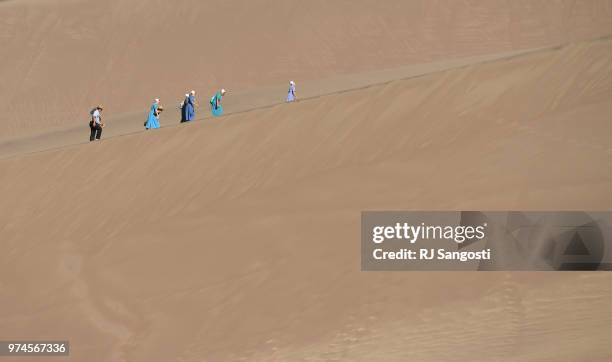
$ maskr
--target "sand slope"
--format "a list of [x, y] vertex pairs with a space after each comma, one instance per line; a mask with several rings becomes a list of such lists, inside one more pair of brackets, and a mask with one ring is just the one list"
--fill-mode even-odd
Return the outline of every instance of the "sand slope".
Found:
[[[412, 64], [395, 68], [373, 71], [339, 75], [323, 79], [300, 82], [298, 94], [299, 100], [311, 99], [387, 83], [397, 80], [414, 78], [446, 70], [459, 68], [469, 65], [475, 65], [497, 60], [550, 50], [556, 47], [525, 49], [515, 51], [489, 54], [418, 64]], [[41, 133], [11, 138], [0, 142], [0, 159], [18, 155], [33, 153], [60, 148], [69, 145], [89, 143], [90, 130], [86, 121], [74, 126], [68, 126]], [[269, 86], [260, 86], [256, 88], [233, 92], [223, 99], [224, 115], [241, 113], [273, 106], [285, 103], [287, 84]], [[107, 125], [103, 132], [103, 139], [143, 132], [143, 112], [131, 112], [118, 115], [103, 114], [103, 121]], [[161, 127], [177, 127], [181, 115], [178, 106], [168, 106], [160, 117]], [[212, 118], [209, 105], [205, 103], [196, 105], [196, 121]]]
[[612, 168], [606, 167], [612, 154], [609, 116], [612, 112], [612, 41], [587, 42], [507, 60], [445, 71], [414, 79], [229, 116], [215, 122], [207, 121], [0, 161], [0, 236], [3, 252], [0, 256], [0, 338], [70, 338], [75, 361], [325, 360], [443, 359], [470, 360], [609, 360], [612, 312], [606, 302], [612, 295], [610, 274], [566, 273], [552, 274], [460, 273], [364, 273], [359, 271], [359, 212], [366, 209], [607, 209], [612, 202]]
[[201, 91], [202, 102], [221, 86], [236, 92], [268, 85], [284, 85], [291, 79], [302, 81], [462, 57], [553, 45], [591, 38], [612, 33], [612, 0], [509, 1], [503, 0], [479, 0], [475, 1], [385, 0], [384, 7], [376, 0], [339, 1], [263, 0], [241, 1], [184, 0], [180, 1], [120, 0], [14, 0], [0, 3], [0, 141], [87, 124], [87, 113], [94, 104], [103, 103], [109, 116], [135, 112], [145, 114], [153, 98], [159, 97], [173, 108], [185, 91], [196, 89]]

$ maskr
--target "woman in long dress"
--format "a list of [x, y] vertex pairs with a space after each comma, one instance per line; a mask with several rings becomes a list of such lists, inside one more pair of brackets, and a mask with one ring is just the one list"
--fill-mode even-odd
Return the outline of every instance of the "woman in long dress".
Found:
[[185, 121], [187, 122], [192, 121], [195, 119], [195, 95], [196, 91], [192, 90], [189, 95], [186, 99], [186, 102], [184, 106], [185, 117]]
[[286, 102], [292, 102], [297, 100], [296, 94], [295, 85], [294, 81], [290, 81], [288, 93], [287, 97]]
[[188, 103], [189, 93], [186, 93], [185, 96], [184, 100], [181, 102], [179, 106], [181, 111], [181, 120], [180, 122], [182, 123], [187, 121], [186, 116], [186, 104]]
[[222, 89], [218, 92], [212, 97], [210, 102], [212, 115], [216, 117], [223, 115], [222, 99], [226, 92], [226, 89]]
[[150, 129], [156, 129], [160, 127], [159, 120], [159, 114], [162, 109], [159, 104], [159, 99], [155, 99], [151, 107], [145, 127], [147, 130]]

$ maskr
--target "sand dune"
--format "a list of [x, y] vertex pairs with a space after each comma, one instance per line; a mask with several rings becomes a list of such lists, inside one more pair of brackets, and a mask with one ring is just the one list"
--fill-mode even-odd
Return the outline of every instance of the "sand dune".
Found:
[[[298, 95], [300, 100], [311, 99], [327, 95], [340, 93], [382, 84], [401, 79], [413, 78], [446, 70], [529, 54], [550, 50], [550, 47], [466, 57], [443, 61], [409, 65], [390, 69], [335, 76], [324, 79], [300, 82]], [[59, 128], [55, 130], [26, 136], [11, 138], [5, 141], [0, 141], [0, 159], [16, 155], [25, 154], [60, 148], [69, 145], [83, 144], [89, 142], [89, 128], [85, 121], [78, 125]], [[230, 96], [224, 98], [225, 114], [236, 114], [269, 107], [284, 103], [287, 84], [272, 86], [262, 86], [249, 90], [232, 92]], [[143, 132], [143, 112], [133, 112], [118, 115], [104, 116], [104, 122], [109, 126], [104, 129], [104, 138], [114, 137]], [[168, 107], [160, 118], [162, 127], [175, 127], [179, 122], [181, 110], [177, 107]], [[209, 106], [206, 102], [196, 106], [196, 121], [212, 118]]]
[[450, 59], [562, 44], [612, 33], [612, 2], [608, 0], [573, 1], [567, 0], [537, 2], [529, 1], [481, 0], [474, 1], [386, 0], [383, 7], [379, 1], [267, 0], [237, 1], [185, 0], [179, 1], [113, 0], [16, 0], [0, 3], [0, 140], [6, 141], [18, 137], [37, 135], [87, 123], [87, 113], [94, 104], [103, 103], [109, 116], [146, 111], [152, 99], [159, 97], [172, 107], [188, 89], [199, 89], [203, 100], [222, 86], [234, 92], [287, 83], [289, 79], [304, 81]]
[[366, 273], [359, 271], [359, 212], [369, 209], [575, 209], [606, 210], [612, 202], [612, 168], [606, 167], [612, 154], [609, 116], [612, 112], [612, 40], [584, 42], [520, 57], [438, 72], [422, 77], [228, 116], [220, 119], [113, 138], [100, 142], [0, 160], [1, 229], [0, 339], [67, 337], [73, 345], [73, 361], [382, 360], [609, 360], [612, 313], [606, 302], [612, 295], [610, 274], [568, 273]]

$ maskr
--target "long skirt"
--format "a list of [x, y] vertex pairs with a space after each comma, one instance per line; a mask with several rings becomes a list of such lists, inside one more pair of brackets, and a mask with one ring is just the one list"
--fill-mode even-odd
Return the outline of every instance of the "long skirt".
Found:
[[148, 129], [155, 129], [160, 127], [159, 120], [155, 115], [153, 112], [150, 112], [146, 123], [145, 124], [145, 128]]
[[223, 113], [223, 107], [221, 106], [217, 107], [212, 107], [212, 115], [216, 117], [218, 117], [222, 115]]

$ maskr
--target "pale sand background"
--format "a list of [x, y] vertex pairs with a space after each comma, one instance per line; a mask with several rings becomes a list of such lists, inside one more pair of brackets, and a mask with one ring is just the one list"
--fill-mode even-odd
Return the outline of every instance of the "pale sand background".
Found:
[[[134, 0], [13, 0], [0, 3], [0, 140], [80, 126], [87, 123], [87, 113], [93, 105], [104, 103], [109, 117], [136, 111], [142, 119], [154, 98], [159, 98], [173, 108], [188, 90], [200, 90], [200, 102], [204, 104], [215, 91], [222, 87], [237, 93], [264, 86], [282, 85], [281, 100], [288, 80], [295, 79], [299, 86], [305, 81], [451, 59], [549, 46], [606, 35], [612, 33], [612, 0], [507, 1], [503, 0], [385, 0], [383, 4], [376, 0], [226, 0], [192, 0], [170, 1]], [[179, 119], [173, 114], [172, 123]]]
[[[383, 80], [377, 68], [402, 69], [403, 75], [412, 66], [459, 55], [492, 54], [571, 43], [561, 47], [311, 99], [288, 105], [276, 105], [203, 122], [110, 138], [95, 144], [73, 145], [34, 154], [19, 154], [0, 160], [0, 339], [65, 338], [72, 342], [74, 361], [373, 360], [610, 360], [612, 277], [609, 273], [369, 273], [359, 272], [359, 211], [367, 209], [570, 209], [609, 210], [612, 200], [611, 186], [612, 40], [585, 40], [607, 35], [610, 6], [605, 1], [561, 2], [546, 7], [543, 2], [497, 2], [496, 12], [484, 12], [487, 2], [462, 2], [411, 2], [405, 7], [427, 4], [427, 17], [414, 17], [416, 34], [438, 34], [425, 24], [438, 24], [440, 37], [449, 41], [421, 58], [411, 58], [409, 53], [368, 58], [358, 51], [361, 44], [329, 42], [320, 48], [305, 29], [293, 50], [304, 63], [295, 68], [308, 84], [343, 78], [348, 89], [352, 82]], [[114, 77], [126, 94], [116, 97], [100, 92], [115, 109], [125, 109], [121, 123], [141, 122], [133, 103], [147, 103], [145, 69], [155, 64], [136, 57], [129, 73], [119, 72], [129, 61], [100, 79], [100, 90]], [[300, 21], [318, 23], [331, 36], [340, 36], [347, 26], [337, 26], [346, 14], [361, 14], [354, 27], [374, 26], [366, 19], [381, 17], [403, 27], [406, 9], [378, 10], [373, 2], [333, 2], [338, 9]], [[269, 49], [247, 54], [227, 43], [218, 57], [244, 74], [228, 75], [238, 89], [260, 86], [268, 98], [290, 75], [266, 71], [244, 75]], [[79, 1], [1, 2], [0, 14], [29, 10], [42, 18], [56, 12], [87, 29]], [[33, 135], [35, 131], [26, 115], [1, 125], [10, 138]], [[469, 35], [462, 41], [450, 30], [443, 34], [449, 3], [466, 12], [454, 22]], [[275, 9], [294, 9], [291, 2], [262, 2], [242, 14], [244, 22]], [[109, 2], [116, 13], [140, 17], [144, 1]], [[59, 69], [50, 78], [63, 74], [65, 81], [47, 80], [69, 94], [73, 82], [89, 82]], [[210, 22], [244, 11], [238, 2], [223, 2], [227, 8]], [[506, 29], [487, 44], [489, 32], [475, 26], [479, 21]], [[521, 38], [520, 28], [502, 24], [508, 18], [524, 20], [524, 38], [513, 47], [510, 38]], [[17, 48], [0, 71], [25, 64]], [[57, 105], [50, 92], [40, 91], [35, 98], [50, 109]], [[40, 24], [21, 29], [21, 36], [45, 36]], [[45, 78], [32, 73], [30, 89], [44, 90]], [[134, 32], [118, 32], [107, 40], [122, 45]], [[163, 79], [158, 82], [162, 91], [186, 86]], [[339, 52], [332, 61], [314, 56], [317, 51]], [[257, 21], [252, 29], [275, 28], [274, 21]], [[3, 83], [2, 98], [13, 97], [19, 92]], [[153, 26], [136, 32], [146, 43]], [[413, 38], [397, 32], [409, 50]], [[76, 125], [55, 119], [59, 130]], [[58, 52], [57, 57], [67, 61], [71, 54]], [[200, 8], [192, 20], [206, 18]], [[394, 53], [380, 44], [380, 54]], [[383, 40], [389, 33], [371, 31]], [[139, 82], [117, 80], [142, 76]]]

